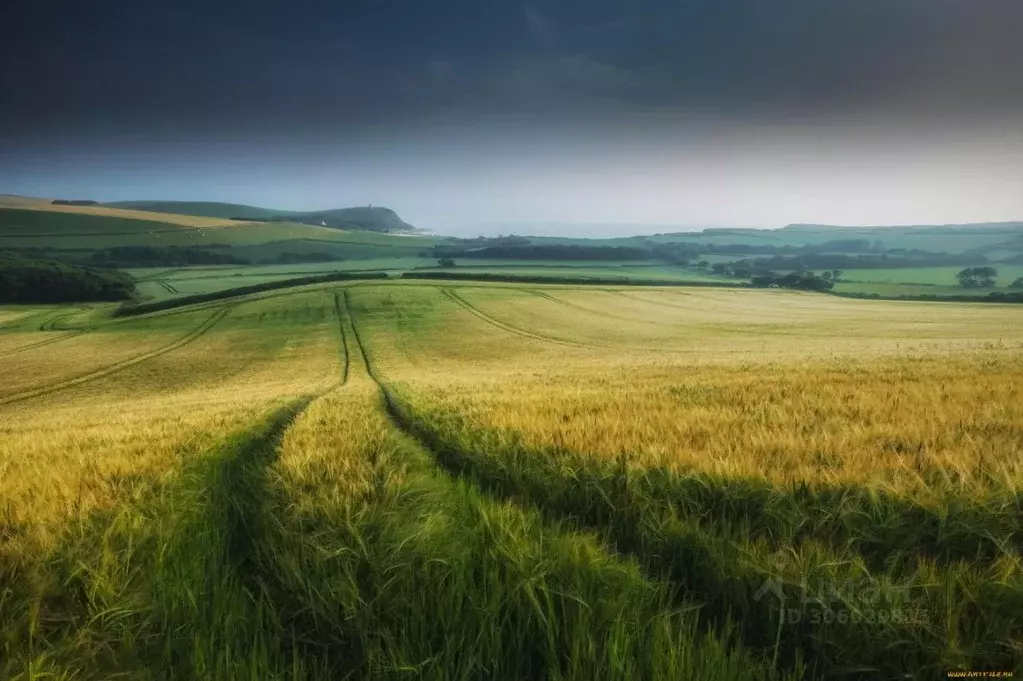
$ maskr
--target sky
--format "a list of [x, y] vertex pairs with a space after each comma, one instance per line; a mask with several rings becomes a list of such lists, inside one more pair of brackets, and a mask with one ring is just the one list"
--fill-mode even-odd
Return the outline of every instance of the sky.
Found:
[[0, 9], [0, 193], [103, 200], [156, 199], [232, 201], [282, 209], [314, 209], [371, 204], [391, 207], [412, 224], [450, 234], [505, 233], [611, 234], [713, 226], [775, 227], [796, 222], [859, 225], [928, 224], [1023, 220], [1023, 3], [1018, 0], [553, 0], [353, 0], [269, 2], [7, 0]]

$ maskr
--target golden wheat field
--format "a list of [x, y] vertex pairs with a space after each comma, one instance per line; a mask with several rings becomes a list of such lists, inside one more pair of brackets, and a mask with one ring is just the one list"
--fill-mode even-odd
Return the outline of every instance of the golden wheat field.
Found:
[[775, 290], [361, 282], [247, 296], [134, 317], [113, 317], [106, 307], [0, 308], [0, 678], [491, 678], [608, 679], [937, 678], [962, 669], [1023, 672], [1023, 307], [1007, 305], [867, 301]]

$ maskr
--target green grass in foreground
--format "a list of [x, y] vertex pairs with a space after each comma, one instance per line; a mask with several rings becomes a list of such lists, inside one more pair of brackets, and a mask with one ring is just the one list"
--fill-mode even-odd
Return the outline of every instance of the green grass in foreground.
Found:
[[[457, 414], [439, 412], [409, 392], [392, 398], [395, 415], [438, 453], [441, 463], [501, 498], [527, 503], [554, 522], [570, 521], [602, 533], [606, 541], [701, 602], [704, 622], [742, 622], [741, 640], [789, 666], [804, 661], [827, 678], [859, 673], [894, 679], [910, 670], [924, 678], [939, 678], [949, 668], [1018, 668], [1021, 662], [1013, 644], [1020, 632], [1017, 616], [1023, 609], [1023, 587], [1018, 573], [1003, 563], [1003, 551], [1013, 556], [1023, 535], [1016, 500], [1006, 498], [972, 506], [952, 497], [932, 509], [864, 489], [777, 489], [760, 482], [680, 475], [657, 469], [627, 469], [625, 462], [603, 461], [552, 447], [535, 451], [521, 445], [514, 434], [479, 430]], [[1006, 582], [995, 576], [1008, 569]]]

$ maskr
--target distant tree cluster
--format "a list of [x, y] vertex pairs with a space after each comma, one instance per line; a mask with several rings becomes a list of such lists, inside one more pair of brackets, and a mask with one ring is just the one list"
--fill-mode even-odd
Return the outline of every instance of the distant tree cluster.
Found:
[[139, 267], [205, 265], [238, 264], [249, 264], [248, 260], [239, 258], [229, 253], [215, 252], [205, 247], [186, 246], [188, 247], [119, 246], [95, 251], [90, 257], [90, 263], [101, 267]]
[[465, 238], [449, 237], [447, 240], [460, 246], [468, 248], [476, 248], [492, 246], [527, 246], [532, 244], [531, 240], [525, 237], [515, 236], [508, 236], [488, 237], [480, 236], [475, 238]]
[[125, 273], [87, 268], [59, 261], [23, 257], [19, 255], [0, 253], [0, 303], [53, 303], [91, 301], [118, 301], [132, 298], [135, 288], [133, 279]]
[[993, 287], [996, 283], [997, 271], [994, 267], [988, 266], [980, 267], [969, 267], [958, 272], [956, 276], [960, 286], [967, 288], [982, 288]]
[[809, 250], [822, 253], [832, 252], [845, 253], [869, 253], [873, 251], [882, 250], [881, 242], [876, 242], [872, 244], [869, 239], [863, 238], [856, 238], [852, 239], [838, 239], [826, 241], [818, 245], [812, 245], [804, 247]]
[[834, 274], [831, 272], [825, 273], [829, 276], [819, 276], [812, 272], [792, 272], [785, 274], [779, 274], [771, 272], [759, 273], [752, 276], [750, 282], [754, 287], [765, 288], [776, 286], [782, 288], [816, 291], [828, 291], [834, 287]]
[[674, 264], [683, 265], [688, 265], [700, 256], [700, 251], [689, 244], [678, 242], [672, 242], [658, 243], [651, 240], [647, 240], [647, 244], [650, 249], [652, 257], [666, 261]]
[[1009, 286], [1009, 288], [1016, 289], [1023, 289], [1023, 276], [1014, 280]]
[[74, 200], [56, 199], [51, 202], [52, 205], [84, 206], [98, 205], [98, 202], [94, 200]]

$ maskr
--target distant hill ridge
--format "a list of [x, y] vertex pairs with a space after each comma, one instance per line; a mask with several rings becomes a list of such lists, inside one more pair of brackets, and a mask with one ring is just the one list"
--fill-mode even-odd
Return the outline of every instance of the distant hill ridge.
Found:
[[416, 232], [421, 231], [403, 220], [390, 208], [370, 206], [310, 211], [293, 211], [269, 209], [241, 204], [217, 202], [157, 201], [123, 201], [101, 204], [110, 207], [163, 213], [255, 221], [285, 221], [338, 228], [359, 229], [378, 232]]
[[780, 229], [792, 231], [844, 230], [854, 231], [859, 230], [889, 230], [894, 229], [917, 230], [995, 229], [1016, 230], [1023, 228], [1023, 222], [1013, 222], [956, 223], [942, 224], [900, 224], [877, 226], [828, 225], [824, 224], [796, 223], [787, 225]]

